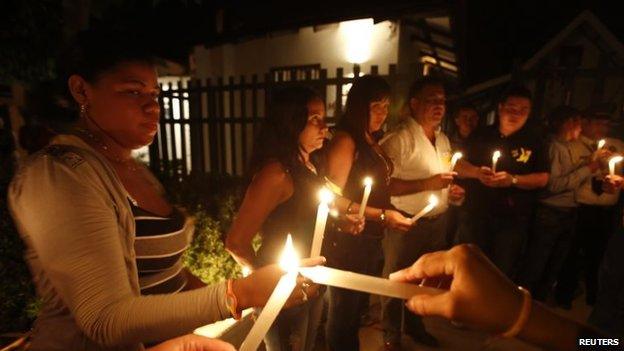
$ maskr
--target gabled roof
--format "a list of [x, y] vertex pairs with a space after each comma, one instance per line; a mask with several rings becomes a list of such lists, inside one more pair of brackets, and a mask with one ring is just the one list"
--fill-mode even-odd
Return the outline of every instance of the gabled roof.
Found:
[[608, 53], [615, 55], [619, 60], [624, 61], [624, 46], [598, 18], [589, 10], [586, 10], [581, 13], [569, 24], [545, 45], [531, 58], [523, 65], [523, 70], [529, 70], [533, 68], [549, 53], [554, 49], [561, 45], [572, 33], [583, 25], [587, 25], [596, 32], [599, 36], [608, 46]]
[[[589, 26], [602, 40], [607, 46], [597, 44], [603, 50], [610, 54], [624, 65], [624, 45], [612, 33], [591, 11], [586, 10], [581, 13], [562, 30], [548, 42], [534, 55], [521, 66], [524, 71], [528, 71], [532, 69], [553, 50], [563, 44], [567, 38], [584, 25]], [[468, 87], [463, 95], [475, 95], [509, 82], [512, 78], [512, 74], [505, 74]]]

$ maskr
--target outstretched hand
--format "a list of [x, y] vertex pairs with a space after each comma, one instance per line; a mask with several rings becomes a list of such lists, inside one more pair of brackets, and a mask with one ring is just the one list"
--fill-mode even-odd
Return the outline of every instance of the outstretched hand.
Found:
[[482, 330], [497, 333], [508, 329], [522, 306], [522, 294], [513, 283], [500, 272], [485, 256], [478, 247], [467, 244], [454, 247], [450, 250], [431, 253], [423, 255], [410, 267], [394, 273], [390, 275], [390, 280], [409, 282], [427, 280], [427, 281], [452, 279], [449, 290], [439, 295], [416, 295], [407, 302], [407, 307], [416, 314], [427, 316], [440, 316], [463, 323]]

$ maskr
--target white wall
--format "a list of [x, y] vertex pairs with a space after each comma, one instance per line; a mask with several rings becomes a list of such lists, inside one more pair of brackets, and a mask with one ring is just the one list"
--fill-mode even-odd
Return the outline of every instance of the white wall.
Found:
[[[228, 44], [211, 48], [206, 48], [202, 45], [195, 47], [192, 54], [195, 68], [194, 78], [209, 78], [246, 75], [257, 74], [261, 76], [273, 67], [314, 64], [319, 64], [328, 70], [328, 76], [335, 76], [336, 68], [343, 67], [345, 75], [350, 72], [353, 64], [347, 60], [346, 55], [347, 42], [344, 27], [337, 23], [333, 25], [329, 25], [315, 31], [313, 27], [303, 27], [296, 32], [263, 37], [236, 44]], [[374, 24], [370, 37], [370, 58], [361, 64], [362, 72], [369, 72], [371, 64], [378, 65], [381, 74], [387, 74], [388, 64], [396, 64], [398, 56], [398, 33], [395, 23], [387, 21]]]

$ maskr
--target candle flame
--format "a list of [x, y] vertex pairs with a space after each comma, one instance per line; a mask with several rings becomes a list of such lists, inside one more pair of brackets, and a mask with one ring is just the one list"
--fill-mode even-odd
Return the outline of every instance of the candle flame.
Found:
[[614, 167], [616, 163], [621, 162], [624, 158], [623, 156], [613, 156], [609, 161], [609, 165], [612, 167]]
[[328, 204], [334, 201], [334, 195], [332, 191], [325, 187], [322, 187], [318, 194], [319, 199], [321, 203]]
[[455, 152], [453, 155], [451, 160], [451, 164], [453, 164], [457, 162], [457, 161], [463, 157], [463, 154], [460, 152]]
[[600, 149], [604, 147], [606, 143], [605, 139], [602, 139], [598, 141], [598, 149]]
[[372, 178], [370, 177], [365, 177], [363, 182], [365, 186], [372, 186], [373, 182]]
[[289, 272], [292, 272], [297, 270], [299, 266], [299, 257], [293, 245], [292, 238], [291, 234], [288, 234], [286, 242], [280, 258], [279, 264], [282, 269]]
[[241, 273], [242, 271], [242, 276], [245, 277], [249, 276], [251, 274], [251, 270], [250, 268], [246, 266], [242, 266]]
[[439, 200], [436, 195], [432, 194], [432, 196], [431, 194], [428, 200], [430, 206], [431, 205], [432, 207], [437, 205], [439, 202]]
[[501, 152], [499, 150], [495, 150], [497, 151], [494, 151], [492, 158], [495, 163], [501, 156]]

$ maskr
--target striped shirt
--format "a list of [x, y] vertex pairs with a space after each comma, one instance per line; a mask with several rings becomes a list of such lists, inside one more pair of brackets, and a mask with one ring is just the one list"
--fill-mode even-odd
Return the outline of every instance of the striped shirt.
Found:
[[181, 211], [175, 208], [170, 215], [165, 217], [154, 214], [130, 203], [136, 224], [136, 235], [134, 245], [139, 276], [139, 282], [142, 295], [163, 294], [182, 291], [187, 283], [181, 260], [181, 256], [188, 247], [192, 238], [193, 226], [192, 221], [185, 216]]

